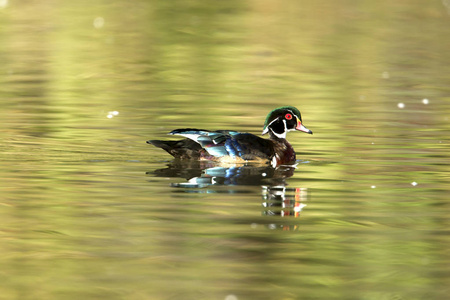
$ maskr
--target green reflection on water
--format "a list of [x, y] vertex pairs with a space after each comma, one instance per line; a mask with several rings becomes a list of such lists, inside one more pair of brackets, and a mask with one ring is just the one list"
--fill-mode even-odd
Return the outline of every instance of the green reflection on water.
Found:
[[[443, 299], [449, 292], [448, 184], [449, 78], [449, 16], [447, 7], [439, 1], [414, 0], [407, 3], [387, 1], [262, 1], [227, 1], [208, 3], [197, 1], [137, 1], [129, 2], [43, 1], [10, 2], [0, 9], [0, 88], [2, 128], [0, 132], [1, 186], [0, 211], [3, 226], [0, 231], [2, 297], [6, 299], [114, 298], [147, 299], [225, 299], [229, 294], [244, 299]], [[260, 134], [266, 113], [275, 107], [287, 104], [299, 106], [306, 126], [315, 132], [313, 136], [291, 133], [288, 137], [302, 160], [287, 187], [308, 192], [299, 218], [279, 216], [283, 208], [275, 207], [273, 216], [262, 206], [264, 190], [259, 186], [214, 186], [194, 190], [173, 188], [169, 184], [186, 182], [178, 176], [157, 177], [145, 174], [165, 167], [172, 158], [144, 143], [150, 138], [167, 138], [166, 133], [178, 127], [242, 130]], [[107, 113], [116, 110], [120, 114], [108, 120]]]

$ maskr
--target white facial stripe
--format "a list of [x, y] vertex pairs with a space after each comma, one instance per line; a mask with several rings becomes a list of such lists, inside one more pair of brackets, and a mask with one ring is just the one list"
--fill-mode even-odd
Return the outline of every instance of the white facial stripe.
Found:
[[267, 128], [269, 128], [272, 123], [278, 120], [279, 117], [276, 118], [267, 125]]
[[[286, 131], [292, 131], [296, 130], [296, 127], [295, 127], [293, 128], [292, 128]], [[294, 115], [296, 119], [297, 123], [298, 122], [298, 118]]]
[[288, 132], [284, 131], [284, 132], [280, 134], [275, 132], [270, 128], [269, 128], [274, 135], [281, 139], [285, 139], [286, 137], [286, 133]]
[[300, 117], [295, 114], [295, 113], [290, 110], [289, 110], [292, 114], [294, 116], [299, 120], [300, 120]]

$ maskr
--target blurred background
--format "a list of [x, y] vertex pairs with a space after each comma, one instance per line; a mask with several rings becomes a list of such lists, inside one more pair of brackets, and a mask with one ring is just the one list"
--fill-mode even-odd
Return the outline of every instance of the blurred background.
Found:
[[[449, 191], [450, 35], [450, 0], [369, 1], [296, 1], [292, 0], [230, 1], [108, 1], [0, 0], [0, 177], [0, 252], [0, 299], [288, 299], [445, 299], [450, 291]], [[260, 134], [266, 114], [280, 105], [293, 105], [301, 110], [304, 124], [315, 134], [290, 133], [288, 137], [298, 154], [299, 164], [279, 198], [296, 202], [295, 214], [287, 217], [280, 202], [273, 215], [267, 208], [267, 188], [256, 185], [227, 185], [194, 189], [173, 186], [190, 178], [157, 171], [171, 167], [172, 157], [144, 142], [149, 139], [170, 139], [167, 133], [176, 128], [232, 129]]]

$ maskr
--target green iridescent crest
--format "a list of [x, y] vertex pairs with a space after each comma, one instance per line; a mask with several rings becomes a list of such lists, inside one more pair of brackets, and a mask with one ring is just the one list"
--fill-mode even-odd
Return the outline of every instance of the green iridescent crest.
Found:
[[264, 129], [275, 119], [280, 116], [281, 116], [286, 113], [287, 110], [294, 114], [301, 122], [301, 116], [300, 111], [296, 108], [292, 106], [282, 106], [284, 107], [280, 107], [273, 110], [267, 115], [264, 125]]

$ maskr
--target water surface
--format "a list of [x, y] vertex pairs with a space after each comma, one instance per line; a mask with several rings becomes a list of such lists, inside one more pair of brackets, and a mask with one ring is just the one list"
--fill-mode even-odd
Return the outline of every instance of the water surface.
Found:
[[[0, 11], [0, 72], [1, 128], [0, 249], [3, 254], [0, 260], [0, 299], [445, 299], [450, 292], [449, 177], [450, 11], [447, 1], [406, 1], [231, 1], [208, 3], [197, 1], [75, 1], [2, 1]], [[175, 162], [168, 154], [145, 143], [148, 139], [170, 139], [166, 132], [183, 127], [241, 130], [259, 135], [267, 112], [280, 105], [294, 105], [302, 111], [304, 124], [315, 133], [311, 136], [301, 133], [287, 134], [299, 157], [297, 167], [274, 170], [258, 166], [230, 166], [226, 168], [208, 164]]]

